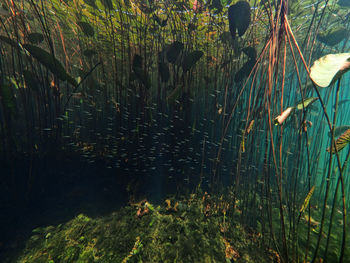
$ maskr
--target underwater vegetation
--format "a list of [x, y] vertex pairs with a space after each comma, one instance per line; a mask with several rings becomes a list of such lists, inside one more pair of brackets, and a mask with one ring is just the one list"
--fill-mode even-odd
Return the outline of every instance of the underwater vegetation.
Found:
[[[145, 0], [1, 0], [0, 5], [0, 201], [0, 251], [11, 250], [14, 234], [33, 208], [46, 201], [49, 193], [57, 193], [56, 199], [81, 195], [90, 196], [99, 188], [112, 204], [118, 191], [120, 210], [107, 216], [94, 218], [80, 214], [78, 209], [68, 222], [35, 230], [23, 249], [17, 248], [20, 262], [191, 262], [265, 262], [331, 262], [350, 262], [348, 220], [350, 188], [348, 161], [350, 155], [349, 90], [349, 1], [331, 0], [322, 1], [280, 0]], [[73, 186], [79, 188], [85, 184], [92, 191], [65, 193]]]

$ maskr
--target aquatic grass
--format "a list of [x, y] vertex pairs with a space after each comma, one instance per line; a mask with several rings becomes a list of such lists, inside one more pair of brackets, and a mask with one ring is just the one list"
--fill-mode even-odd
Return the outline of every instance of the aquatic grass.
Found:
[[[311, 228], [311, 218], [316, 212], [314, 208], [328, 190], [330, 202], [339, 203], [338, 196], [330, 197], [334, 190], [346, 184], [329, 182], [335, 166], [325, 149], [327, 125], [322, 124], [321, 115], [313, 116], [307, 102], [314, 92], [319, 92], [317, 98], [323, 98], [321, 111], [327, 112], [335, 94], [331, 89], [320, 91], [306, 88], [307, 71], [302, 66], [301, 53], [296, 40], [304, 40], [303, 52], [307, 69], [316, 56], [326, 49], [318, 42], [312, 44], [320, 27], [333, 17], [324, 7], [321, 17], [315, 13], [320, 11], [318, 3], [314, 13], [305, 18], [297, 16], [297, 12], [284, 13], [284, 1], [251, 3], [251, 25], [243, 35], [232, 38], [229, 31], [228, 7], [212, 8], [209, 3], [194, 11], [191, 1], [157, 1], [144, 5], [140, 2], [62, 1], [51, 1], [16, 1], [16, 10], [25, 9], [34, 20], [26, 16], [0, 17], [3, 25], [1, 32], [1, 69], [7, 85], [11, 87], [18, 110], [18, 120], [11, 114], [14, 103], [9, 104], [2, 100], [1, 131], [2, 139], [1, 152], [9, 156], [24, 156], [30, 149], [29, 159], [56, 157], [62, 150], [77, 151], [89, 166], [102, 161], [108, 169], [117, 169], [119, 179], [129, 191], [130, 199], [136, 199], [140, 192], [171, 192], [178, 195], [203, 190], [219, 195], [227, 185], [233, 187], [234, 204], [240, 201], [241, 220], [254, 226], [261, 225], [264, 240], [286, 262], [303, 258], [310, 260], [309, 254], [314, 252], [316, 259], [320, 255], [315, 244], [316, 237]], [[65, 74], [58, 73], [55, 62], [51, 66], [21, 47], [29, 44], [29, 36], [34, 33], [41, 33], [45, 41], [35, 43], [52, 60], [58, 62], [71, 79], [70, 83], [65, 80]], [[309, 218], [306, 229], [297, 225], [300, 206], [314, 184], [315, 192], [304, 212]], [[296, 105], [301, 101], [301, 106], [281, 126], [275, 127], [272, 122], [287, 106]], [[27, 181], [27, 189], [31, 189], [47, 180], [34, 174]], [[333, 219], [326, 214], [323, 229]], [[171, 48], [181, 42], [179, 52]], [[342, 124], [340, 116], [333, 126]], [[28, 139], [17, 135], [22, 130]], [[157, 190], [142, 189], [154, 187], [152, 181], [156, 184]], [[134, 58], [141, 58], [139, 62], [133, 66]], [[347, 95], [348, 91], [340, 89], [340, 94]], [[11, 188], [23, 183], [17, 180]], [[6, 1], [6, 6], [12, 6], [12, 1]], [[345, 188], [341, 195], [349, 196]], [[302, 7], [309, 3], [296, 3]], [[323, 171], [325, 162], [329, 167]], [[317, 101], [310, 106], [320, 105]], [[27, 23], [31, 29], [22, 26]]]

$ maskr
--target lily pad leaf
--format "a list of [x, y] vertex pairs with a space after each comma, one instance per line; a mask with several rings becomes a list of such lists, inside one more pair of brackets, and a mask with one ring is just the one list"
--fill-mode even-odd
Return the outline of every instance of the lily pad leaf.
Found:
[[77, 21], [77, 24], [81, 29], [86, 36], [90, 36], [90, 37], [94, 36], [94, 28], [88, 23], [83, 21], [79, 21], [78, 23]]
[[350, 53], [342, 53], [338, 54], [330, 54], [323, 57], [314, 62], [310, 70], [310, 76], [312, 80], [317, 86], [322, 87], [327, 87], [332, 84], [338, 79], [347, 71], [349, 70], [350, 66]]
[[325, 32], [318, 33], [317, 35], [317, 39], [321, 42], [329, 46], [333, 46], [339, 43], [347, 37], [349, 33], [348, 30], [343, 27], [336, 27], [338, 28], [331, 29]]
[[44, 37], [43, 34], [39, 33], [30, 33], [28, 36], [28, 40], [33, 44], [39, 44], [43, 42], [44, 41]]
[[201, 51], [194, 51], [192, 52], [191, 52], [184, 57], [183, 65], [182, 65], [184, 73], [191, 69], [194, 64], [203, 56], [203, 52]]
[[[331, 146], [333, 155], [336, 151], [339, 152], [350, 142], [350, 129], [348, 129], [336, 139], [335, 144], [336, 147], [334, 149], [334, 145]], [[330, 148], [327, 148], [327, 151], [330, 152]]]
[[174, 41], [170, 46], [166, 54], [167, 55], [167, 59], [169, 63], [175, 63], [177, 59], [184, 47], [184, 44], [178, 41]]
[[230, 6], [228, 10], [229, 27], [233, 40], [236, 36], [236, 32], [238, 29], [238, 35], [241, 36], [245, 33], [249, 26], [251, 18], [251, 14], [250, 7], [249, 3], [246, 1], [240, 1], [235, 4]]
[[36, 59], [54, 74], [61, 80], [63, 81], [67, 81], [71, 84], [75, 86], [77, 85], [77, 84], [76, 80], [67, 73], [61, 63], [51, 54], [39, 47], [29, 44], [23, 44], [23, 47]]
[[[305, 99], [303, 104], [303, 102], [298, 103], [296, 107], [299, 110], [303, 110], [301, 109], [306, 108], [313, 103], [319, 98], [316, 97], [310, 97], [312, 98]], [[304, 103], [304, 107], [303, 105]]]

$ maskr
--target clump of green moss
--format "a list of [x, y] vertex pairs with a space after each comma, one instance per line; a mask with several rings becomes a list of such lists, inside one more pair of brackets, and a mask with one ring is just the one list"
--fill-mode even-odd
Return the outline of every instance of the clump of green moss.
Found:
[[224, 206], [206, 201], [193, 195], [190, 199], [172, 202], [168, 199], [165, 205], [156, 207], [145, 201], [124, 208], [106, 217], [93, 219], [83, 215], [79, 215], [65, 224], [61, 225], [35, 229], [32, 236], [28, 241], [25, 249], [19, 258], [18, 262], [56, 263], [61, 262], [121, 262], [125, 263], [144, 262], [266, 262], [267, 258], [257, 244], [251, 241], [241, 225], [236, 222], [234, 216], [227, 216], [226, 212], [221, 210]]

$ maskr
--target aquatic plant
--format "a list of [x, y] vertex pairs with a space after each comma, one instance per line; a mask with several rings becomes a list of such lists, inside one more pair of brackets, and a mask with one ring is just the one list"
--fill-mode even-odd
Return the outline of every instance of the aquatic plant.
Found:
[[[344, 105], [340, 108], [339, 98], [346, 99], [350, 92], [342, 87], [347, 85], [348, 53], [343, 53], [348, 39], [348, 16], [344, 1], [313, 2], [309, 1], [113, 1], [109, 0], [43, 1], [15, 1], [3, 0], [0, 11], [0, 124], [0, 151], [4, 172], [2, 188], [9, 201], [23, 204], [39, 191], [52, 190], [51, 162], [59, 162], [61, 156], [78, 155], [83, 166], [99, 167], [102, 174], [109, 174], [125, 188], [131, 201], [146, 193], [159, 197], [168, 194], [178, 195], [207, 191], [214, 195], [229, 193], [234, 211], [245, 224], [257, 229], [275, 257], [285, 262], [306, 260], [315, 262], [325, 254], [332, 244], [339, 244], [338, 250], [327, 258], [343, 260], [346, 252], [346, 209], [350, 186], [346, 175], [348, 155], [344, 152], [328, 153], [326, 149], [337, 149], [336, 130], [350, 116]], [[332, 225], [338, 205], [342, 206], [343, 230], [342, 240], [332, 235]], [[155, 208], [144, 204], [132, 213], [145, 221]], [[168, 219], [182, 207], [170, 198], [166, 219], [176, 224], [175, 218]], [[220, 214], [217, 203], [210, 201], [205, 214]], [[227, 239], [219, 248], [233, 254], [232, 243]], [[226, 234], [230, 221], [228, 212], [220, 222]], [[137, 238], [133, 235], [122, 259], [126, 258]], [[157, 220], [157, 233], [167, 230]], [[327, 207], [331, 203], [332, 209], [329, 218]], [[328, 226], [327, 241], [322, 237]], [[68, 258], [77, 254], [73, 247]], [[307, 203], [304, 197], [313, 191]], [[328, 33], [330, 27], [341, 29]]]

